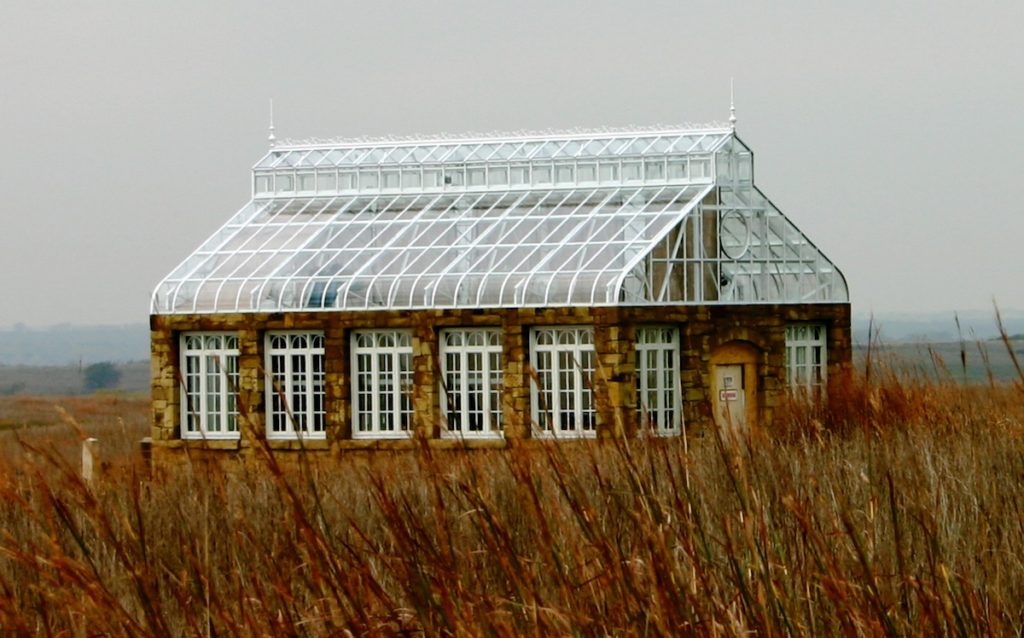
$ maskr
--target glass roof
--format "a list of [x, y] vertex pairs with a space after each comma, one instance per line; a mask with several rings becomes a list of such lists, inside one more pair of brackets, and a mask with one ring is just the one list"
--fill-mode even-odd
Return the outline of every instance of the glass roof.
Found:
[[[156, 314], [273, 311], [319, 309], [345, 310], [693, 303], [847, 302], [846, 281], [828, 259], [753, 186], [753, 153], [730, 131], [698, 130], [511, 139], [276, 148], [257, 165], [253, 199], [159, 284], [151, 302]], [[369, 164], [404, 163], [397, 180], [388, 181], [388, 169], [377, 167], [364, 182], [362, 168], [354, 181], [342, 186], [343, 168], [324, 175], [319, 167], [307, 183], [295, 166], [343, 166], [346, 162]], [[427, 164], [445, 161], [441, 181], [428, 181]], [[258, 179], [264, 164], [275, 174], [261, 191]], [[461, 167], [477, 160], [491, 162], [479, 174]], [[513, 160], [527, 166], [515, 176]], [[575, 158], [552, 165], [551, 158]], [[619, 153], [640, 156], [616, 160]], [[417, 170], [420, 180], [406, 179]]]
[[168, 276], [155, 293], [154, 311], [162, 313], [276, 310], [315, 308], [358, 309], [381, 308], [482, 307], [611, 304], [618, 300], [617, 280], [635, 258], [681, 220], [710, 191], [711, 185], [654, 188], [567, 190], [383, 197], [349, 197], [276, 200], [250, 205]]

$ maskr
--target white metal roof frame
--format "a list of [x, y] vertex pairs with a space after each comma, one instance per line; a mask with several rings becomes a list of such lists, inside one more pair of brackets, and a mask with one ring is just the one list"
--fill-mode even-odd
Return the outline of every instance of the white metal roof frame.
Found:
[[[730, 129], [675, 129], [449, 140], [317, 143], [277, 146], [254, 166], [254, 176], [280, 174], [288, 189], [254, 187], [254, 198], [165, 278], [153, 293], [151, 310], [157, 314], [304, 310], [343, 310], [685, 303], [844, 302], [849, 299], [843, 274], [753, 185], [753, 155]], [[456, 179], [428, 185], [425, 180], [385, 184], [381, 177], [396, 164], [404, 171], [453, 170]], [[336, 178], [351, 167], [372, 167], [378, 176], [340, 186]], [[317, 170], [327, 164], [338, 171], [321, 182], [299, 184], [295, 177], [307, 169]], [[714, 271], [692, 287], [668, 285], [669, 277], [693, 278]], [[665, 241], [673, 246], [660, 261], [652, 258], [654, 248]], [[717, 232], [714, 249], [694, 233]], [[474, 174], [457, 172], [474, 163], [490, 168]], [[665, 271], [657, 291], [652, 278], [659, 267]], [[683, 224], [695, 211], [700, 217], [696, 224]], [[509, 168], [522, 168], [514, 185]], [[709, 210], [714, 222], [701, 221]]]

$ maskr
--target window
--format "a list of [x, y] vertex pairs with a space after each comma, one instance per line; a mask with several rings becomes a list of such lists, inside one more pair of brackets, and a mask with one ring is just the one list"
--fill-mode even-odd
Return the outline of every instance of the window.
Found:
[[535, 382], [531, 384], [532, 416], [541, 434], [558, 437], [573, 437], [594, 436], [596, 432], [592, 378], [594, 370], [594, 352], [593, 331], [592, 327], [551, 327], [534, 329], [531, 333], [531, 362], [537, 375]]
[[665, 164], [664, 160], [659, 158], [660, 159], [649, 159], [645, 160], [645, 180], [661, 180], [665, 178]]
[[678, 381], [678, 365], [679, 335], [677, 329], [669, 327], [650, 327], [638, 327], [636, 338], [636, 363], [639, 422], [641, 432], [651, 432], [661, 435], [677, 434], [680, 430], [681, 415], [680, 408], [680, 391]]
[[418, 188], [421, 184], [421, 174], [419, 168], [406, 168], [401, 171], [402, 183], [402, 188]]
[[379, 188], [379, 173], [374, 169], [361, 169], [359, 172], [359, 189], [375, 189]]
[[740, 153], [738, 159], [738, 174], [740, 180], [750, 181], [752, 178], [752, 156], [748, 153]]
[[439, 188], [442, 184], [442, 174], [440, 169], [424, 169], [423, 173], [424, 177], [423, 185], [427, 188]]
[[440, 354], [442, 369], [441, 408], [447, 423], [447, 435], [469, 437], [496, 437], [502, 434], [502, 412], [501, 405], [502, 371], [501, 355], [502, 349], [501, 331], [496, 329], [466, 328], [460, 329], [442, 330], [440, 338]]
[[599, 171], [600, 181], [603, 183], [618, 181], [619, 169], [618, 163], [602, 161], [599, 165]]
[[555, 165], [556, 175], [556, 183], [561, 184], [573, 184], [575, 180], [574, 174], [576, 170], [572, 164], [565, 164], [559, 163]]
[[633, 182], [642, 180], [642, 166], [639, 160], [631, 160], [627, 161], [623, 161], [622, 168], [622, 179], [628, 182]]
[[577, 178], [580, 183], [595, 183], [597, 180], [597, 166], [593, 163], [580, 163], [578, 169]]
[[795, 391], [816, 395], [825, 385], [827, 366], [826, 345], [826, 329], [824, 325], [816, 324], [792, 324], [786, 326], [786, 367], [790, 388]]
[[337, 191], [337, 173], [333, 171], [317, 171], [317, 191]]
[[386, 189], [396, 189], [400, 187], [400, 172], [397, 170], [384, 170], [382, 173], [383, 185], [382, 187]]
[[291, 174], [278, 174], [276, 181], [276, 186], [277, 192], [292, 192], [294, 189], [294, 176]]
[[273, 176], [268, 174], [263, 175], [257, 175], [255, 181], [255, 189], [256, 193], [269, 193], [273, 191]]
[[488, 183], [491, 185], [504, 185], [508, 184], [508, 169], [504, 167], [491, 167], [488, 171]]
[[675, 180], [686, 179], [686, 163], [684, 158], [679, 158], [670, 160], [669, 159], [667, 166], [667, 175], [669, 179]]
[[316, 190], [315, 181], [315, 174], [310, 172], [311, 173], [298, 173], [297, 177], [298, 187], [297, 191], [306, 192], [312, 192]]
[[410, 437], [412, 433], [412, 342], [410, 332], [399, 330], [382, 330], [378, 331], [358, 331], [353, 333], [352, 344], [353, 404], [353, 438], [399, 438]]
[[324, 342], [324, 336], [319, 333], [267, 333], [266, 340], [267, 377], [266, 382], [267, 403], [269, 407], [267, 437], [273, 439], [288, 439], [302, 437], [325, 439]]
[[444, 185], [459, 186], [464, 185], [466, 174], [465, 168], [462, 166], [444, 166]]
[[699, 179], [700, 178], [710, 177], [709, 170], [709, 162], [706, 160], [694, 160], [690, 162], [690, 167], [691, 177]]
[[183, 383], [181, 403], [181, 434], [183, 439], [233, 439], [239, 437], [237, 394], [239, 379], [239, 356], [237, 335], [224, 333], [186, 333], [181, 335], [181, 368], [183, 375]]
[[524, 185], [530, 183], [530, 169], [529, 165], [512, 165], [510, 171], [510, 181], [511, 185]]

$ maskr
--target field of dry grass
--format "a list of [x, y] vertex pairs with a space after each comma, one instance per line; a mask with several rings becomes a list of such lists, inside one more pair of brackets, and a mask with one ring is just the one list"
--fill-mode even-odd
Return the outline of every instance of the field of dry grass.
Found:
[[[557, 444], [505, 451], [381, 453], [338, 465], [313, 458], [284, 470], [271, 452], [229, 474], [197, 464], [149, 481], [141, 477], [134, 445], [147, 432], [147, 400], [110, 395], [53, 400], [9, 397], [0, 400], [0, 624], [9, 634], [42, 635], [516, 635], [823, 635], [1018, 635], [1024, 627], [1024, 385], [1001, 383], [975, 386], [876, 372], [835, 388], [827, 409], [793, 405], [783, 427], [739, 441], [723, 441], [712, 433], [679, 439]], [[108, 478], [89, 487], [78, 479], [78, 443], [84, 434], [100, 438]]]

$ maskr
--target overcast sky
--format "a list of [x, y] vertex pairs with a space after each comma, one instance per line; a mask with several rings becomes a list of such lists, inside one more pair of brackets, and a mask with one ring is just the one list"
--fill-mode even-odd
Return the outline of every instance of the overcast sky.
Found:
[[268, 98], [274, 97], [277, 136], [294, 138], [718, 122], [728, 119], [729, 80], [735, 78], [738, 133], [755, 151], [756, 184], [846, 273], [856, 314], [989, 309], [994, 296], [1002, 307], [1024, 309], [1024, 34], [1024, 2], [774, 2], [770, 3], [684, 2], [505, 2], [50, 2], [3, 0], [0, 17], [0, 325], [109, 324], [146, 322], [150, 295], [157, 282], [248, 200], [251, 167], [266, 150]]

